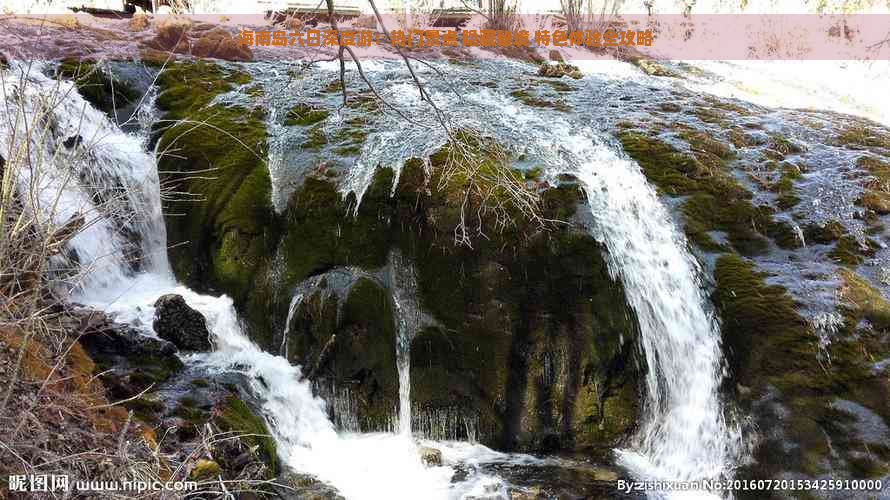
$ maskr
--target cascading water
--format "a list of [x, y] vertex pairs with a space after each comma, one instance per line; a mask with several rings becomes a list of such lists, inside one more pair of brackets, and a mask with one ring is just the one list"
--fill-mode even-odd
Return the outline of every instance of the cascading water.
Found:
[[740, 434], [724, 422], [718, 391], [723, 375], [719, 327], [703, 296], [698, 267], [685, 248], [686, 244], [637, 165], [604, 146], [582, 139], [567, 144], [578, 158], [583, 159], [578, 174], [588, 193], [589, 204], [597, 220], [593, 233], [608, 249], [607, 261], [611, 274], [624, 284], [628, 302], [637, 314], [641, 332], [642, 349], [648, 365], [646, 412], [638, 450], [619, 450], [620, 461], [641, 477], [668, 480], [688, 480], [724, 477], [730, 473], [739, 448]]
[[[719, 392], [723, 371], [719, 326], [704, 297], [697, 264], [686, 249], [686, 242], [636, 163], [619, 156], [618, 149], [604, 141], [597, 132], [583, 127], [572, 128], [561, 115], [523, 106], [499, 92], [484, 89], [455, 100], [445, 87], [434, 94], [455, 125], [486, 132], [515, 150], [547, 165], [548, 175], [567, 173], [577, 176], [589, 194], [591, 212], [595, 220], [594, 234], [607, 248], [610, 273], [623, 283], [629, 304], [637, 314], [641, 330], [641, 349], [648, 365], [644, 421], [634, 449], [618, 450], [619, 462], [640, 479], [681, 480], [729, 477], [742, 452], [740, 431], [725, 422]], [[354, 191], [360, 201], [378, 164], [386, 164], [397, 172], [406, 159], [439, 149], [448, 139], [440, 130], [415, 131], [399, 140], [386, 140], [399, 128], [394, 124], [378, 124], [343, 186], [344, 191]], [[398, 104], [419, 114], [424, 105], [407, 90], [399, 94]], [[390, 76], [391, 69], [384, 66], [370, 71]], [[391, 80], [385, 88], [398, 87]], [[499, 69], [511, 69], [508, 62]]]
[[[486, 474], [471, 472], [463, 481], [451, 482], [455, 471], [449, 466], [427, 467], [421, 462], [416, 443], [410, 435], [410, 403], [406, 389], [403, 434], [363, 434], [339, 433], [328, 418], [325, 402], [314, 395], [310, 384], [286, 358], [262, 351], [245, 335], [230, 298], [202, 295], [176, 283], [166, 256], [166, 238], [161, 210], [160, 185], [153, 156], [144, 150], [145, 138], [124, 133], [82, 98], [70, 83], [56, 81], [39, 72], [42, 68], [16, 65], [2, 74], [4, 84], [3, 102], [15, 120], [0, 120], [0, 151], [6, 159], [16, 154], [28, 154], [33, 170], [21, 171], [17, 180], [22, 191], [35, 185], [28, 207], [42, 219], [58, 226], [80, 215], [86, 219], [85, 230], [69, 242], [69, 253], [53, 263], [66, 283], [76, 283], [68, 288], [74, 300], [104, 311], [153, 335], [154, 302], [161, 294], [176, 293], [205, 316], [215, 344], [214, 352], [187, 355], [185, 361], [213, 373], [240, 372], [246, 375], [263, 411], [284, 462], [300, 472], [311, 474], [330, 484], [348, 499], [436, 499], [461, 498], [476, 491], [505, 493], [503, 481]], [[449, 455], [465, 462], [475, 457], [503, 461], [508, 457], [477, 445], [454, 448]], [[12, 133], [24, 124], [46, 131], [27, 144]], [[400, 308], [405, 342], [409, 342], [410, 310]], [[121, 195], [112, 199], [94, 197], [98, 188]], [[127, 246], [137, 247], [141, 263], [133, 265]], [[70, 136], [82, 151], [69, 151]], [[406, 280], [398, 271], [392, 277], [397, 284]], [[72, 280], [68, 271], [72, 268], [80, 272]], [[292, 315], [300, 299], [296, 297], [291, 305]], [[106, 213], [110, 207], [119, 208], [119, 214]], [[449, 444], [435, 443], [448, 453]], [[108, 202], [97, 206], [97, 198]]]
[[399, 434], [410, 436], [412, 432], [412, 418], [410, 394], [410, 347], [411, 341], [421, 321], [419, 311], [413, 305], [412, 298], [416, 296], [417, 288], [413, 267], [399, 252], [393, 252], [390, 257], [390, 278], [394, 292], [393, 297], [397, 321], [397, 337], [396, 342], [397, 366], [399, 377]]

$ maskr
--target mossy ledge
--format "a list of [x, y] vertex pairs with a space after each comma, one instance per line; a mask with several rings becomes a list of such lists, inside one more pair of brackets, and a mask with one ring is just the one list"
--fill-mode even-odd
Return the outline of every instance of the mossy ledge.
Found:
[[[498, 231], [491, 221], [482, 221], [489, 237], [472, 239], [472, 247], [454, 245], [454, 226], [459, 216], [461, 182], [448, 183], [443, 190], [429, 189], [436, 179], [427, 179], [421, 161], [412, 161], [404, 168], [394, 197], [389, 196], [394, 176], [390, 169], [379, 169], [354, 217], [343, 217], [354, 208], [354, 197], [343, 198], [328, 179], [310, 178], [292, 195], [280, 249], [286, 271], [281, 293], [309, 277], [340, 267], [357, 266], [371, 271], [388, 265], [390, 252], [396, 249], [414, 264], [422, 308], [442, 325], [421, 330], [412, 344], [412, 400], [418, 415], [458, 414], [475, 424], [479, 440], [507, 448], [532, 449], [582, 449], [603, 454], [633, 430], [638, 410], [637, 373], [631, 358], [636, 328], [621, 287], [609, 277], [599, 244], [590, 236], [567, 224], [545, 230], [527, 220]], [[397, 402], [397, 375], [394, 368], [392, 307], [382, 284], [363, 278], [351, 290], [338, 318], [336, 297], [309, 296], [294, 316], [289, 328], [291, 355], [314, 366], [334, 333], [337, 337], [321, 365], [319, 375], [354, 392], [363, 410], [362, 430], [380, 430]], [[576, 186], [545, 189], [540, 195], [546, 217], [570, 221], [583, 197]], [[548, 378], [550, 362], [567, 368], [555, 379]], [[433, 173], [443, 156], [433, 155]]]
[[161, 91], [156, 104], [164, 113], [165, 125], [156, 129], [154, 134], [160, 154], [158, 168], [164, 188], [172, 193], [165, 197], [164, 208], [166, 218], [170, 260], [178, 279], [199, 290], [222, 290], [232, 295], [240, 310], [261, 308], [269, 299], [265, 288], [257, 286], [255, 279], [268, 265], [269, 258], [274, 252], [278, 235], [277, 222], [271, 202], [271, 183], [266, 162], [266, 131], [261, 112], [243, 107], [210, 103], [215, 97], [251, 80], [248, 74], [203, 61], [192, 63], [176, 63], [169, 66], [160, 74], [158, 81]]
[[[812, 477], [832, 471], [846, 470], [853, 478], [874, 477], [890, 470], [890, 455], [885, 444], [871, 442], [856, 433], [851, 423], [856, 421], [856, 416], [838, 409], [836, 401], [852, 401], [890, 421], [890, 413], [884, 403], [890, 392], [886, 377], [872, 370], [873, 359], [888, 356], [890, 347], [880, 340], [885, 334], [886, 302], [879, 302], [874, 290], [850, 271], [841, 271], [846, 283], [843, 293], [850, 301], [843, 328], [821, 352], [814, 328], [797, 312], [797, 305], [782, 286], [767, 284], [768, 275], [755, 270], [753, 263], [733, 254], [718, 257], [715, 270], [716, 287], [714, 296], [723, 324], [723, 342], [736, 387], [744, 411], [755, 416], [759, 427], [777, 430], [764, 437], [755, 452], [756, 463], [743, 468], [739, 477], [773, 477], [781, 471], [792, 471]], [[864, 317], [877, 319], [874, 328], [861, 328], [859, 320]]]
[[[698, 132], [681, 132], [680, 136], [689, 142], [690, 147], [697, 156], [683, 152], [664, 140], [638, 131], [620, 130], [616, 133], [626, 153], [639, 163], [648, 179], [665, 194], [673, 196], [689, 196], [681, 205], [685, 232], [691, 241], [704, 250], [717, 252], [731, 250], [747, 256], [759, 255], [768, 251], [770, 238], [781, 248], [797, 248], [800, 244], [791, 227], [786, 223], [775, 219], [775, 210], [765, 205], [753, 205], [752, 194], [733, 177], [725, 162], [734, 156], [732, 148]], [[728, 235], [729, 246], [716, 242], [711, 236], [711, 231], [721, 231]]]
[[[357, 208], [355, 195], [342, 196], [332, 178], [310, 175], [294, 192], [281, 216], [272, 211], [264, 156], [265, 130], [256, 111], [211, 103], [214, 97], [249, 79], [237, 71], [201, 62], [190, 65], [175, 64], [161, 74], [159, 105], [169, 118], [190, 120], [157, 132], [160, 147], [177, 151], [160, 161], [164, 181], [178, 192], [197, 194], [200, 201], [173, 200], [165, 203], [173, 264], [178, 277], [196, 288], [230, 294], [249, 325], [250, 337], [270, 351], [279, 348], [293, 288], [307, 279], [338, 267], [353, 266], [374, 273], [387, 266], [392, 252], [397, 250], [415, 266], [420, 304], [442, 327], [418, 335], [411, 368], [413, 400], [421, 415], [457, 410], [477, 422], [479, 440], [506, 448], [591, 450], [604, 456], [633, 430], [638, 412], [637, 366], [632, 359], [637, 328], [621, 287], [608, 274], [599, 244], [572, 221], [583, 196], [575, 185], [546, 188], [539, 182], [529, 181], [500, 157], [507, 152], [469, 130], [458, 136], [483, 164], [481, 179], [469, 179], [460, 172], [443, 179], [448, 161], [470, 161], [447, 146], [430, 158], [430, 171], [418, 159], [406, 163], [393, 195], [394, 172], [386, 168], [378, 169]], [[348, 389], [360, 402], [362, 428], [378, 431], [394, 413], [398, 384], [394, 358], [392, 289], [370, 278], [358, 282], [344, 299], [311, 308], [312, 298], [294, 317], [288, 344], [301, 363], [316, 362], [315, 379]], [[529, 195], [544, 220], [557, 219], [570, 224], [546, 224], [529, 218], [497, 184], [488, 184], [495, 178], [535, 192]], [[465, 192], [470, 192], [467, 226], [474, 229], [460, 245], [454, 240]], [[500, 218], [479, 206], [496, 200]], [[547, 374], [553, 363], [566, 367], [556, 379]], [[334, 333], [333, 353], [320, 355]], [[364, 137], [350, 137], [357, 145]]]

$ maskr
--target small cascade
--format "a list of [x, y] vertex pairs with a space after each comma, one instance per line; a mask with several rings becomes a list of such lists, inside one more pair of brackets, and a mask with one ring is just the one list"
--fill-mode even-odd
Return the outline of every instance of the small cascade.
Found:
[[[18, 111], [8, 113], [8, 119], [0, 120], [0, 153], [6, 158], [27, 156], [31, 168], [18, 170], [17, 182], [29, 209], [45, 224], [57, 227], [81, 219], [83, 228], [73, 239], [68, 252], [53, 258], [52, 265], [65, 286], [76, 298], [86, 290], [101, 290], [112, 295], [139, 270], [169, 271], [166, 255], [166, 232], [161, 215], [160, 188], [153, 157], [144, 150], [141, 138], [124, 133], [81, 97], [70, 82], [58, 82], [44, 75], [44, 65], [19, 66], [14, 60], [5, 72], [1, 98], [5, 109]], [[30, 134], [13, 133], [25, 129], [35, 130]]]
[[291, 324], [293, 317], [303, 300], [303, 293], [295, 293], [289, 305], [283, 334], [281, 344], [279, 350], [279, 354], [287, 360], [288, 355], [288, 340], [290, 333]]
[[[328, 416], [327, 402], [317, 397], [298, 367], [290, 364], [285, 357], [263, 352], [246, 335], [230, 298], [198, 294], [176, 282], [167, 259], [158, 174], [153, 156], [145, 152], [146, 137], [124, 133], [103, 114], [86, 103], [70, 83], [53, 81], [32, 67], [23, 75], [17, 71], [4, 71], [6, 109], [20, 110], [13, 118], [50, 131], [26, 143], [11, 133], [24, 123], [0, 120], [0, 151], [5, 159], [27, 154], [34, 170], [17, 172], [20, 190], [35, 186], [28, 208], [41, 220], [57, 226], [81, 216], [87, 222], [82, 232], [70, 240], [64, 257], [52, 263], [78, 302], [100, 309], [152, 336], [153, 304], [161, 294], [180, 294], [190, 306], [204, 314], [215, 345], [214, 352], [189, 354], [183, 360], [210, 373], [239, 372], [247, 377], [275, 440], [282, 461], [299, 472], [310, 474], [335, 487], [347, 499], [437, 499], [462, 498], [466, 492], [506, 488], [501, 481], [489, 475], [473, 473], [453, 483], [454, 470], [449, 466], [427, 467], [421, 461], [416, 444], [410, 436], [410, 416], [405, 420], [408, 434], [340, 434]], [[416, 324], [408, 295], [397, 296], [406, 344]], [[394, 277], [406, 294], [413, 293], [412, 279], [401, 273], [411, 266], [399, 265]], [[296, 293], [290, 305], [291, 320], [304, 295]], [[114, 199], [95, 196], [115, 192]], [[133, 249], [138, 253], [138, 265], [133, 264]], [[492, 451], [480, 446], [479, 455]], [[285, 326], [284, 349], [289, 331]]]
[[413, 266], [410, 261], [404, 258], [400, 252], [395, 251], [390, 254], [389, 269], [389, 277], [392, 288], [392, 296], [398, 324], [397, 329], [396, 350], [399, 381], [399, 433], [411, 437], [412, 429], [412, 416], [410, 394], [410, 348], [411, 342], [422, 322], [420, 311], [416, 304], [417, 284]]
[[725, 422], [718, 388], [724, 375], [721, 352], [719, 326], [702, 292], [698, 266], [686, 249], [685, 239], [674, 227], [666, 210], [636, 164], [619, 156], [609, 148], [582, 134], [565, 143], [580, 164], [578, 174], [587, 192], [591, 211], [595, 219], [594, 236], [608, 248], [607, 261], [610, 273], [624, 284], [628, 302], [637, 314], [641, 332], [641, 345], [647, 364], [645, 413], [637, 447], [618, 451], [620, 462], [640, 478], [664, 480], [696, 480], [729, 477], [741, 451], [741, 432]]

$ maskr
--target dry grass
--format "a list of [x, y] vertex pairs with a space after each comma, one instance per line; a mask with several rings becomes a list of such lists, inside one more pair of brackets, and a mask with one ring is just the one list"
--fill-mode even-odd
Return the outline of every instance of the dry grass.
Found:
[[616, 0], [560, 0], [562, 13], [565, 19], [567, 32], [593, 30], [604, 31], [617, 15], [621, 2]]

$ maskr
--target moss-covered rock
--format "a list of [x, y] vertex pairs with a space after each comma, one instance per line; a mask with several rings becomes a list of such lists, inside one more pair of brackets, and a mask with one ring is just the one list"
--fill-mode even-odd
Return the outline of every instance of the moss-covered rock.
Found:
[[198, 289], [221, 289], [232, 295], [241, 312], [264, 309], [270, 299], [265, 288], [257, 287], [256, 277], [265, 269], [277, 243], [277, 220], [271, 203], [271, 184], [265, 158], [266, 134], [262, 113], [247, 108], [210, 103], [214, 97], [250, 80], [247, 74], [202, 61], [195, 63], [176, 63], [164, 70], [158, 80], [161, 91], [156, 104], [174, 124], [155, 130], [160, 153], [158, 166], [164, 186], [172, 192], [165, 200], [164, 207], [166, 217], [170, 260], [178, 278]]
[[751, 201], [753, 197], [728, 170], [725, 162], [734, 155], [731, 148], [699, 132], [684, 131], [679, 135], [689, 142], [692, 149], [700, 152], [698, 157], [687, 154], [661, 139], [638, 132], [625, 130], [617, 133], [626, 152], [639, 163], [647, 177], [663, 192], [670, 195], [692, 195], [680, 206], [685, 222], [684, 229], [690, 240], [705, 251], [728, 251], [726, 245], [717, 243], [711, 235], [712, 230], [726, 233], [733, 250], [748, 256], [762, 254], [768, 250], [770, 238], [782, 248], [797, 248], [800, 244], [789, 224], [775, 220], [773, 209], [766, 205], [755, 206]]
[[95, 107], [112, 116], [116, 109], [122, 108], [138, 99], [139, 95], [135, 89], [106, 71], [101, 65], [91, 61], [83, 60], [64, 60], [59, 65], [57, 72], [58, 76], [72, 80], [82, 97]]
[[868, 238], [861, 240], [849, 234], [845, 234], [838, 239], [834, 247], [828, 254], [831, 259], [838, 263], [853, 266], [859, 265], [868, 257], [873, 256], [879, 247], [876, 242]]
[[858, 324], [860, 319], [867, 319], [874, 328], [883, 331], [890, 331], [890, 303], [883, 296], [880, 291], [875, 288], [863, 277], [847, 269], [840, 269], [838, 272], [843, 282], [838, 294], [852, 315], [851, 323]]
[[793, 471], [815, 476], [834, 469], [836, 460], [842, 468], [855, 473], [867, 464], [856, 467], [869, 446], [849, 429], [839, 434], [839, 414], [832, 404], [838, 398], [857, 402], [887, 420], [890, 415], [882, 401], [890, 391], [890, 387], [872, 368], [872, 357], [876, 352], [886, 356], [887, 349], [873, 332], [860, 330], [855, 338], [844, 335], [855, 328], [862, 314], [874, 314], [874, 294], [848, 271], [841, 271], [847, 282], [842, 292], [865, 306], [848, 316], [842, 331], [820, 352], [819, 342], [810, 324], [801, 317], [793, 300], [781, 286], [766, 284], [767, 275], [755, 270], [754, 264], [730, 253], [717, 259], [715, 274], [716, 286], [714, 299], [723, 321], [723, 341], [735, 382], [748, 389], [740, 400], [746, 410], [755, 416], [759, 427], [772, 429], [755, 451], [755, 463], [742, 469], [740, 477], [772, 477], [780, 471]]
[[[460, 174], [441, 180], [438, 176], [449, 157], [446, 149], [431, 158], [432, 178], [428, 178], [422, 162], [408, 162], [392, 197], [393, 172], [378, 169], [354, 216], [354, 196], [343, 197], [328, 179], [310, 177], [293, 193], [286, 215], [286, 229], [280, 249], [285, 271], [284, 290], [334, 268], [354, 265], [370, 271], [388, 265], [390, 252], [397, 248], [415, 267], [420, 306], [440, 326], [423, 328], [412, 342], [411, 365], [412, 395], [418, 427], [446, 416], [462, 423], [447, 438], [466, 438], [469, 431], [482, 441], [507, 447], [532, 448], [562, 447], [605, 451], [632, 430], [637, 410], [636, 369], [628, 362], [636, 329], [621, 288], [609, 277], [597, 241], [568, 223], [545, 229], [502, 203], [516, 224], [504, 226], [490, 216], [469, 221], [487, 235], [474, 237], [469, 245], [455, 245], [455, 227], [470, 180]], [[360, 426], [371, 431], [387, 425], [398, 403], [391, 293], [383, 284], [365, 277], [356, 282], [344, 301], [324, 286], [304, 297], [289, 326], [289, 352], [315, 375], [351, 392], [361, 410]], [[583, 197], [575, 185], [540, 192], [541, 213], [548, 219], [570, 221]], [[477, 214], [478, 197], [470, 196], [468, 213]], [[494, 185], [483, 190], [493, 196], [507, 196]], [[557, 378], [551, 375], [556, 362], [566, 367]], [[524, 184], [522, 172], [502, 171]], [[473, 145], [477, 153], [494, 146], [478, 142]], [[492, 163], [481, 170], [502, 168]]]
[[222, 431], [235, 433], [248, 445], [257, 448], [257, 452], [262, 460], [268, 467], [270, 477], [274, 477], [279, 469], [276, 444], [263, 418], [254, 413], [244, 401], [233, 394], [223, 401], [216, 410], [214, 422]]

